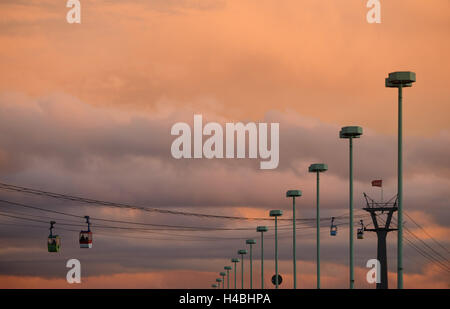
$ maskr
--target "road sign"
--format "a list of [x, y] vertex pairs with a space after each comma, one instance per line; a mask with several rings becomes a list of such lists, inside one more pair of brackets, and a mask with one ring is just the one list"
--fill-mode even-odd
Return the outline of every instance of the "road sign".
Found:
[[[276, 279], [277, 277], [276, 275], [273, 275], [272, 280], [273, 285], [276, 285], [277, 283]], [[280, 285], [282, 282], [282, 276], [280, 275], [278, 275], [278, 285]]]

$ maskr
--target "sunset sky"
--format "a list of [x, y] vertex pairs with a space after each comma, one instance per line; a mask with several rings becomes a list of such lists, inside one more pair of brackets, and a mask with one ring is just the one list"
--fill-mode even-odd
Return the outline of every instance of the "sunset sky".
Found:
[[[450, 1], [397, 0], [381, 1], [381, 24], [366, 23], [366, 0], [147, 0], [81, 0], [81, 24], [67, 24], [65, 1], [41, 0], [4, 0], [0, 4], [0, 182], [49, 191], [141, 206], [226, 216], [267, 217], [270, 209], [284, 209], [284, 219], [292, 217], [292, 204], [284, 195], [287, 189], [302, 189], [303, 195], [297, 202], [298, 218], [315, 218], [315, 177], [306, 170], [311, 163], [326, 162], [330, 169], [321, 176], [321, 209], [323, 217], [348, 215], [348, 142], [338, 139], [341, 126], [356, 125], [364, 127], [364, 135], [355, 142], [355, 215], [365, 215], [363, 192], [379, 200], [381, 190], [371, 187], [372, 179], [383, 179], [385, 200], [397, 194], [397, 90], [383, 87], [388, 72], [407, 70], [417, 72], [417, 83], [404, 91], [404, 198], [405, 226], [448, 259], [449, 253], [435, 244], [435, 240], [449, 249], [450, 217], [450, 83], [447, 75], [450, 70]], [[93, 221], [94, 245], [90, 250], [78, 248], [78, 227], [61, 225], [75, 219], [0, 203], [0, 283], [0, 288], [207, 288], [245, 245], [245, 239], [255, 238], [254, 285], [260, 286], [259, 236], [254, 229], [261, 224], [270, 226], [265, 245], [266, 287], [272, 287], [270, 279], [274, 272], [273, 222], [215, 219], [161, 214], [81, 204], [0, 190], [0, 199], [84, 216], [147, 223], [227, 228], [213, 232], [158, 231], [149, 233], [95, 228], [105, 223]], [[192, 124], [194, 114], [203, 114], [204, 121], [280, 123], [280, 163], [276, 170], [259, 170], [259, 159], [174, 159], [170, 153], [172, 125], [180, 121]], [[348, 288], [348, 227], [342, 226], [337, 237], [330, 237], [326, 221], [321, 235], [322, 263], [322, 284], [324, 288]], [[404, 243], [405, 288], [450, 288], [450, 274]], [[299, 288], [315, 288], [315, 230], [302, 224], [297, 235], [298, 280]], [[355, 241], [356, 288], [375, 288], [366, 282], [366, 260], [376, 257], [376, 236], [367, 232], [364, 240]], [[285, 280], [281, 288], [292, 288], [292, 227], [284, 220], [280, 235], [280, 272]], [[44, 221], [57, 220], [56, 228], [62, 239], [62, 251], [57, 254], [47, 253], [48, 224], [8, 217], [1, 214], [39, 216]], [[66, 262], [73, 257], [82, 261], [82, 285], [66, 284]], [[388, 236], [389, 287], [396, 287], [396, 232]]]

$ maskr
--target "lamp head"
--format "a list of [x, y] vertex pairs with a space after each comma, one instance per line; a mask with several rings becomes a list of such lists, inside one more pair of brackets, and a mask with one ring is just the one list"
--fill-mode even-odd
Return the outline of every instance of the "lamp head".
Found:
[[227, 270], [232, 270], [232, 267], [230, 266], [225, 266], [224, 269]]
[[239, 263], [240, 262], [239, 258], [233, 258], [232, 257], [231, 262], [235, 263]]
[[238, 249], [238, 253], [239, 255], [243, 255], [247, 254], [247, 250], [243, 249], [239, 250]]
[[319, 163], [314, 163], [316, 164], [311, 164], [309, 167], [309, 172], [323, 172], [328, 170], [328, 168], [327, 164]]
[[247, 239], [246, 242], [246, 244], [250, 244], [251, 245], [256, 244], [256, 241], [253, 239]]
[[286, 193], [286, 197], [297, 197], [302, 196], [302, 191], [300, 190], [288, 190]]
[[416, 76], [415, 72], [407, 71], [400, 71], [396, 72], [391, 72], [385, 80], [385, 86], [391, 88], [397, 88], [401, 86], [404, 87], [411, 87], [412, 83], [416, 82]]
[[256, 230], [258, 232], [266, 232], [268, 231], [268, 227], [266, 226], [258, 226]]
[[223, 272], [218, 273], [221, 275], [219, 276], [226, 276], [226, 274], [227, 273]]
[[339, 133], [339, 137], [342, 138], [358, 138], [363, 134], [363, 130], [362, 127], [356, 126], [347, 126], [340, 129], [342, 130]]
[[283, 213], [282, 210], [271, 210], [269, 214], [271, 217], [275, 217], [282, 216]]

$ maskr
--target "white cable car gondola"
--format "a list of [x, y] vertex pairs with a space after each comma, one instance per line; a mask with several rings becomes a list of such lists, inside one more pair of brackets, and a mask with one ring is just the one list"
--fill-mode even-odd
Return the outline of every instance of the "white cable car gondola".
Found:
[[47, 241], [48, 248], [48, 252], [59, 252], [60, 250], [61, 240], [59, 236], [53, 234], [53, 230], [54, 226], [52, 226], [56, 223], [55, 221], [51, 221], [50, 224], [50, 233], [48, 237], [48, 243]]
[[360, 220], [361, 227], [359, 229], [358, 227], [357, 234], [357, 239], [364, 239], [364, 227], [363, 220]]
[[92, 248], [92, 244], [93, 238], [91, 230], [90, 232], [90, 227], [89, 216], [85, 216], [88, 227], [87, 231], [80, 231], [80, 239], [79, 237], [80, 248]]
[[330, 235], [332, 236], [336, 236], [337, 234], [337, 227], [334, 223], [334, 219], [336, 218], [332, 217], [332, 219], [330, 229]]

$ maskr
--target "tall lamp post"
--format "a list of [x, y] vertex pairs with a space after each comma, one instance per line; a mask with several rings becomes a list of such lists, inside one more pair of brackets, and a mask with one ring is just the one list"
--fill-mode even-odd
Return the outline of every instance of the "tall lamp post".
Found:
[[277, 218], [283, 214], [282, 210], [271, 210], [269, 214], [271, 217], [275, 217], [275, 261], [276, 283], [276, 289], [278, 289], [278, 253], [277, 226]]
[[297, 287], [297, 281], [296, 277], [297, 273], [296, 268], [296, 217], [295, 202], [295, 198], [298, 197], [302, 196], [302, 192], [299, 190], [288, 190], [286, 193], [286, 197], [292, 197], [293, 203], [293, 281], [294, 289], [298, 288]]
[[253, 280], [252, 263], [252, 245], [256, 244], [256, 241], [253, 239], [247, 239], [246, 242], [246, 244], [248, 244], [250, 248], [249, 252], [250, 264], [250, 289], [253, 289], [253, 283], [252, 285]]
[[223, 279], [222, 283], [223, 281], [222, 285], [222, 288], [225, 289], [225, 279], [226, 273], [224, 272], [220, 272], [220, 276], [222, 276], [222, 281]]
[[264, 257], [263, 234], [268, 231], [268, 228], [265, 226], [258, 226], [256, 230], [261, 233], [261, 289], [264, 289]]
[[353, 238], [353, 139], [358, 138], [362, 135], [363, 131], [361, 127], [357, 126], [348, 126], [342, 128], [339, 134], [340, 138], [349, 139], [349, 186], [350, 187], [349, 192], [349, 238], [350, 244], [349, 248], [350, 262], [350, 289], [354, 289], [354, 261]]
[[247, 254], [247, 250], [243, 249], [239, 250], [238, 249], [238, 254], [241, 255], [241, 289], [244, 289], [244, 255]]
[[317, 263], [316, 261], [317, 283], [317, 289], [320, 289], [320, 217], [319, 194], [320, 190], [319, 183], [319, 176], [320, 172], [324, 172], [328, 170], [328, 165], [321, 163], [317, 163], [309, 165], [309, 172], [316, 173], [316, 255]]
[[234, 289], [237, 289], [237, 263], [238, 263], [241, 261], [237, 258], [233, 258], [232, 257], [231, 262], [234, 263]]
[[229, 289], [230, 280], [229, 275], [230, 277], [229, 271], [233, 268], [230, 266], [225, 266], [224, 268], [227, 272], [227, 289]]
[[389, 73], [388, 77], [385, 80], [385, 86], [389, 88], [398, 88], [398, 223], [397, 258], [397, 289], [403, 289], [403, 210], [402, 212], [403, 204], [403, 173], [402, 150], [402, 134], [403, 136], [402, 114], [403, 87], [411, 87], [412, 83], [416, 82], [416, 75], [414, 72], [406, 71], [396, 72]]

